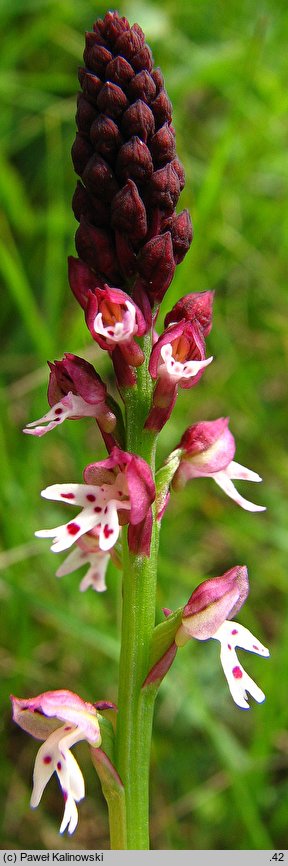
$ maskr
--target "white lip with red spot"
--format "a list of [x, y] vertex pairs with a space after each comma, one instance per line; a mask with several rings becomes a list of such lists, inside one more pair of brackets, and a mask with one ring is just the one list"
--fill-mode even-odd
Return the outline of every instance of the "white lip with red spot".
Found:
[[49, 432], [69, 418], [90, 417], [97, 418], [106, 413], [107, 415], [107, 408], [104, 403], [92, 404], [87, 402], [81, 397], [69, 392], [62, 400], [57, 403], [43, 416], [35, 421], [29, 423], [23, 430], [24, 433], [40, 437]]
[[235, 648], [237, 646], [241, 648], [265, 657], [269, 657], [269, 650], [258, 641], [248, 629], [236, 622], [225, 620], [218, 630], [212, 635], [213, 639], [219, 640], [221, 647], [220, 658], [223, 669], [233, 699], [238, 706], [244, 709], [249, 709], [248, 697], [247, 692], [259, 703], [265, 701], [265, 694], [250, 677], [239, 663]]
[[115, 484], [104, 484], [100, 486], [83, 484], [56, 484], [48, 487], [40, 493], [44, 498], [82, 506], [82, 511], [73, 519], [67, 523], [52, 529], [36, 531], [35, 536], [43, 538], [55, 538], [51, 547], [52, 552], [59, 552], [67, 549], [83, 535], [92, 529], [96, 530], [99, 537], [99, 547], [101, 551], [110, 550], [115, 544], [118, 538], [120, 530], [118, 516], [118, 510], [130, 510], [130, 502], [126, 490], [126, 481], [123, 474], [119, 473]]
[[105, 553], [100, 550], [98, 552], [94, 550], [88, 551], [82, 550], [77, 544], [75, 549], [71, 552], [58, 569], [56, 573], [56, 577], [61, 577], [73, 572], [85, 564], [89, 564], [88, 570], [85, 575], [81, 580], [79, 589], [82, 593], [90, 587], [99, 592], [104, 592], [106, 589], [105, 576], [107, 567], [109, 560], [109, 553]]
[[118, 321], [113, 324], [104, 325], [102, 314], [98, 313], [95, 318], [93, 326], [95, 333], [96, 333], [104, 337], [109, 341], [113, 343], [123, 342], [138, 332], [138, 326], [136, 322], [136, 310], [132, 302], [126, 301], [125, 305], [127, 309], [123, 312], [122, 321]]
[[161, 356], [164, 363], [160, 365], [158, 372], [160, 374], [165, 371], [176, 383], [182, 379], [189, 379], [195, 377], [198, 373], [212, 362], [213, 357], [199, 361], [188, 361], [184, 363], [175, 360], [173, 356], [173, 349], [171, 344], [168, 343], [161, 347]]
[[67, 827], [69, 835], [73, 833], [78, 823], [78, 814], [76, 805], [85, 795], [85, 787], [82, 773], [74, 757], [70, 751], [70, 747], [85, 737], [79, 729], [67, 725], [55, 730], [40, 747], [36, 757], [33, 776], [33, 789], [30, 803], [32, 808], [36, 808], [40, 802], [44, 789], [55, 771], [63, 794], [65, 806], [63, 818], [60, 828], [62, 834]]

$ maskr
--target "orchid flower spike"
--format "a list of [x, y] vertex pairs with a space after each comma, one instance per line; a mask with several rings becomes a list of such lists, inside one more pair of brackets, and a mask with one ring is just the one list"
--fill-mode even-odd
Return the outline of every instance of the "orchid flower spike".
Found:
[[189, 479], [200, 477], [212, 477], [218, 486], [232, 499], [245, 510], [252, 512], [266, 511], [265, 507], [251, 502], [240, 495], [234, 485], [232, 480], [239, 480], [259, 482], [262, 480], [258, 474], [233, 460], [236, 448], [235, 440], [228, 427], [229, 418], [220, 418], [214, 421], [200, 422], [188, 428], [183, 435], [178, 447], [182, 452], [179, 466], [173, 478], [173, 486], [176, 490], [182, 488]]
[[183, 609], [182, 622], [176, 633], [175, 642], [177, 647], [183, 646], [189, 639], [194, 638], [202, 641], [212, 638], [219, 641], [221, 645], [220, 659], [231, 694], [236, 704], [243, 709], [249, 709], [247, 693], [251, 694], [258, 703], [264, 702], [265, 696], [263, 692], [243, 669], [238, 660], [235, 650], [237, 646], [265, 657], [269, 657], [269, 650], [258, 641], [247, 628], [229, 619], [237, 613], [242, 606], [247, 596], [249, 589], [247, 570], [245, 566], [235, 566], [221, 576], [206, 580], [194, 590], [187, 604]]
[[44, 741], [37, 754], [34, 767], [31, 807], [35, 808], [39, 805], [44, 789], [55, 771], [62, 791], [65, 806], [63, 818], [60, 828], [61, 835], [67, 828], [70, 835], [74, 832], [78, 822], [78, 814], [76, 805], [85, 795], [85, 789], [83, 775], [70, 749], [73, 745], [82, 740], [86, 740], [93, 748], [98, 748], [101, 743], [101, 737], [98, 718], [97, 706], [84, 701], [77, 695], [68, 690], [58, 690], [42, 693], [37, 698], [21, 699], [11, 696], [14, 721], [24, 730], [39, 740]]

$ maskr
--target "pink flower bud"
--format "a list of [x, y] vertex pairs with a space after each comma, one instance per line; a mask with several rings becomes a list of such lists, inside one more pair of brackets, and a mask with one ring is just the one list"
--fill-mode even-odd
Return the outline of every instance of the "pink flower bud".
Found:
[[[184, 319], [192, 323], [197, 322], [201, 327], [204, 337], [208, 336], [212, 327], [212, 312], [214, 296], [213, 290], [200, 293], [191, 293], [180, 299], [165, 317], [165, 326]], [[182, 218], [182, 213], [178, 215]], [[173, 237], [173, 227], [171, 231]], [[178, 217], [175, 218], [177, 223]]]
[[199, 640], [205, 640], [212, 637], [225, 620], [230, 619], [240, 610], [249, 592], [248, 572], [246, 566], [236, 566], [226, 572], [221, 576], [209, 579], [200, 584], [193, 592], [183, 611], [182, 623], [175, 637], [176, 644], [181, 647], [189, 638], [193, 637]]

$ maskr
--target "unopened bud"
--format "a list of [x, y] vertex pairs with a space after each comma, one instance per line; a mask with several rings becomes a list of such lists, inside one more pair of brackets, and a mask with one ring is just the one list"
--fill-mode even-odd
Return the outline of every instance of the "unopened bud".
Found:
[[100, 114], [94, 121], [91, 126], [90, 133], [90, 137], [96, 151], [105, 159], [109, 161], [113, 161], [119, 149], [123, 143], [123, 139], [116, 123], [112, 119], [102, 114]]
[[170, 232], [167, 232], [162, 235], [157, 236], [151, 239], [142, 249], [139, 258], [139, 270], [141, 274], [145, 279], [147, 283], [147, 291], [155, 301], [160, 302], [171, 282], [174, 274], [175, 268], [171, 236]]
[[151, 104], [151, 108], [155, 119], [156, 127], [158, 128], [166, 122], [171, 122], [172, 116], [172, 105], [170, 100], [167, 94], [165, 89], [163, 88], [158, 94], [155, 99]]
[[153, 135], [155, 128], [155, 124], [153, 114], [150, 108], [142, 99], [138, 99], [124, 112], [121, 125], [124, 135], [129, 136], [137, 135], [145, 143]]
[[132, 67], [128, 61], [124, 57], [118, 56], [111, 60], [108, 65], [106, 70], [106, 74], [107, 80], [111, 81], [122, 88], [128, 87], [129, 83], [134, 76], [134, 71]]
[[97, 98], [97, 106], [101, 112], [106, 113], [114, 119], [119, 118], [128, 105], [128, 100], [123, 91], [118, 85], [108, 81], [102, 87]]
[[116, 194], [113, 200], [111, 210], [111, 223], [113, 228], [117, 228], [120, 231], [126, 233], [135, 240], [140, 240], [145, 237], [147, 230], [147, 223], [146, 210], [143, 202], [140, 196], [136, 185], [132, 180], [128, 180], [127, 184]]
[[80, 224], [75, 236], [75, 243], [78, 254], [86, 263], [108, 279], [108, 281], [117, 281], [118, 271], [117, 261], [113, 244], [112, 239], [109, 233], [88, 223], [82, 217]]
[[82, 175], [86, 165], [93, 153], [93, 148], [87, 136], [77, 131], [76, 137], [72, 146], [71, 153], [73, 163], [75, 171], [78, 175]]
[[161, 165], [170, 161], [175, 157], [176, 151], [175, 135], [168, 124], [166, 122], [155, 134], [151, 139], [150, 146], [154, 163], [156, 165]]
[[128, 92], [129, 97], [132, 101], [140, 99], [144, 102], [148, 104], [155, 98], [156, 94], [156, 86], [151, 75], [147, 70], [148, 69], [144, 69], [134, 76], [129, 85]]
[[123, 145], [120, 149], [116, 165], [116, 174], [122, 181], [126, 182], [129, 178], [133, 180], [137, 183], [144, 183], [151, 177], [153, 170], [153, 164], [151, 155], [149, 149], [138, 136], [133, 136], [130, 140]]
[[88, 162], [82, 176], [85, 184], [91, 191], [94, 194], [105, 202], [110, 203], [114, 196], [118, 190], [118, 185], [116, 179], [112, 170], [106, 161], [95, 153]]
[[72, 200], [72, 208], [76, 219], [80, 222], [82, 216], [89, 222], [99, 227], [109, 225], [110, 214], [109, 207], [102, 201], [90, 195], [87, 189], [78, 181]]
[[193, 237], [193, 229], [190, 216], [189, 211], [185, 209], [173, 218], [171, 226], [171, 231], [174, 255], [176, 264], [180, 263], [184, 258], [190, 247]]
[[83, 68], [78, 69], [78, 76], [84, 95], [92, 101], [93, 103], [97, 104], [97, 99], [103, 85], [102, 81], [97, 76]]
[[178, 177], [170, 162], [167, 165], [153, 173], [149, 186], [149, 201], [154, 205], [162, 209], [173, 210], [178, 200], [180, 193], [180, 186]]

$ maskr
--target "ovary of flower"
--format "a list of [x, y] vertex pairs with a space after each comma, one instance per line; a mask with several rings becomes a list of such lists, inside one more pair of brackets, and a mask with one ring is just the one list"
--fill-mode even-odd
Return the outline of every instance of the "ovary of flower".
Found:
[[127, 501], [126, 482], [124, 475], [120, 472], [114, 485], [104, 484], [100, 486], [81, 484], [59, 484], [51, 485], [40, 493], [44, 498], [82, 506], [82, 511], [71, 521], [52, 529], [40, 530], [34, 534], [38, 537], [55, 538], [51, 548], [52, 552], [59, 552], [67, 549], [85, 533], [95, 528], [99, 535], [99, 546], [102, 551], [106, 551], [112, 548], [118, 539], [120, 529], [117, 510], [130, 510], [130, 500]]
[[104, 404], [90, 404], [80, 397], [70, 392], [57, 403], [42, 417], [28, 424], [23, 431], [24, 433], [40, 437], [44, 435], [69, 418], [84, 417], [97, 417], [102, 415], [105, 408]]
[[114, 325], [112, 324], [104, 325], [101, 312], [96, 315], [94, 322], [94, 331], [105, 338], [112, 343], [120, 343], [125, 341], [135, 334], [137, 334], [138, 328], [136, 321], [136, 310], [132, 302], [126, 301], [125, 305], [127, 309], [123, 312], [122, 321], [116, 321]]
[[216, 632], [212, 635], [213, 639], [219, 640], [221, 647], [220, 658], [224, 673], [233, 699], [238, 706], [244, 709], [249, 709], [247, 691], [259, 704], [265, 700], [265, 695], [263, 692], [244, 670], [240, 664], [235, 651], [236, 646], [265, 657], [269, 657], [269, 650], [260, 643], [251, 633], [248, 629], [236, 622], [225, 620]]
[[70, 747], [85, 737], [80, 729], [66, 725], [54, 730], [40, 748], [36, 757], [33, 776], [33, 789], [30, 803], [32, 808], [36, 808], [40, 802], [43, 792], [53, 773], [56, 772], [62, 791], [65, 805], [63, 818], [60, 828], [62, 834], [67, 827], [69, 835], [73, 833], [78, 823], [78, 814], [76, 805], [85, 795], [85, 789], [83, 775], [74, 757], [70, 751]]
[[98, 592], [102, 592], [106, 590], [105, 576], [107, 567], [109, 560], [109, 554], [101, 552], [80, 550], [80, 547], [76, 545], [75, 549], [71, 552], [58, 569], [56, 573], [56, 577], [62, 577], [75, 571], [88, 562], [90, 566], [80, 583], [79, 589], [82, 593], [91, 587]]
[[182, 379], [189, 379], [195, 377], [198, 373], [212, 362], [213, 357], [199, 361], [188, 361], [184, 363], [175, 360], [173, 356], [173, 349], [171, 344], [168, 343], [161, 347], [161, 354], [164, 364], [161, 364], [158, 371], [160, 375], [163, 370], [168, 373], [169, 377], [175, 381], [175, 384]]
[[232, 499], [240, 506], [244, 509], [251, 512], [259, 512], [267, 510], [265, 506], [257, 505], [251, 502], [240, 495], [231, 480], [243, 480], [248, 481], [261, 482], [262, 480], [258, 474], [251, 470], [232, 460], [225, 469], [214, 473], [211, 473], [213, 478], [220, 488]]

